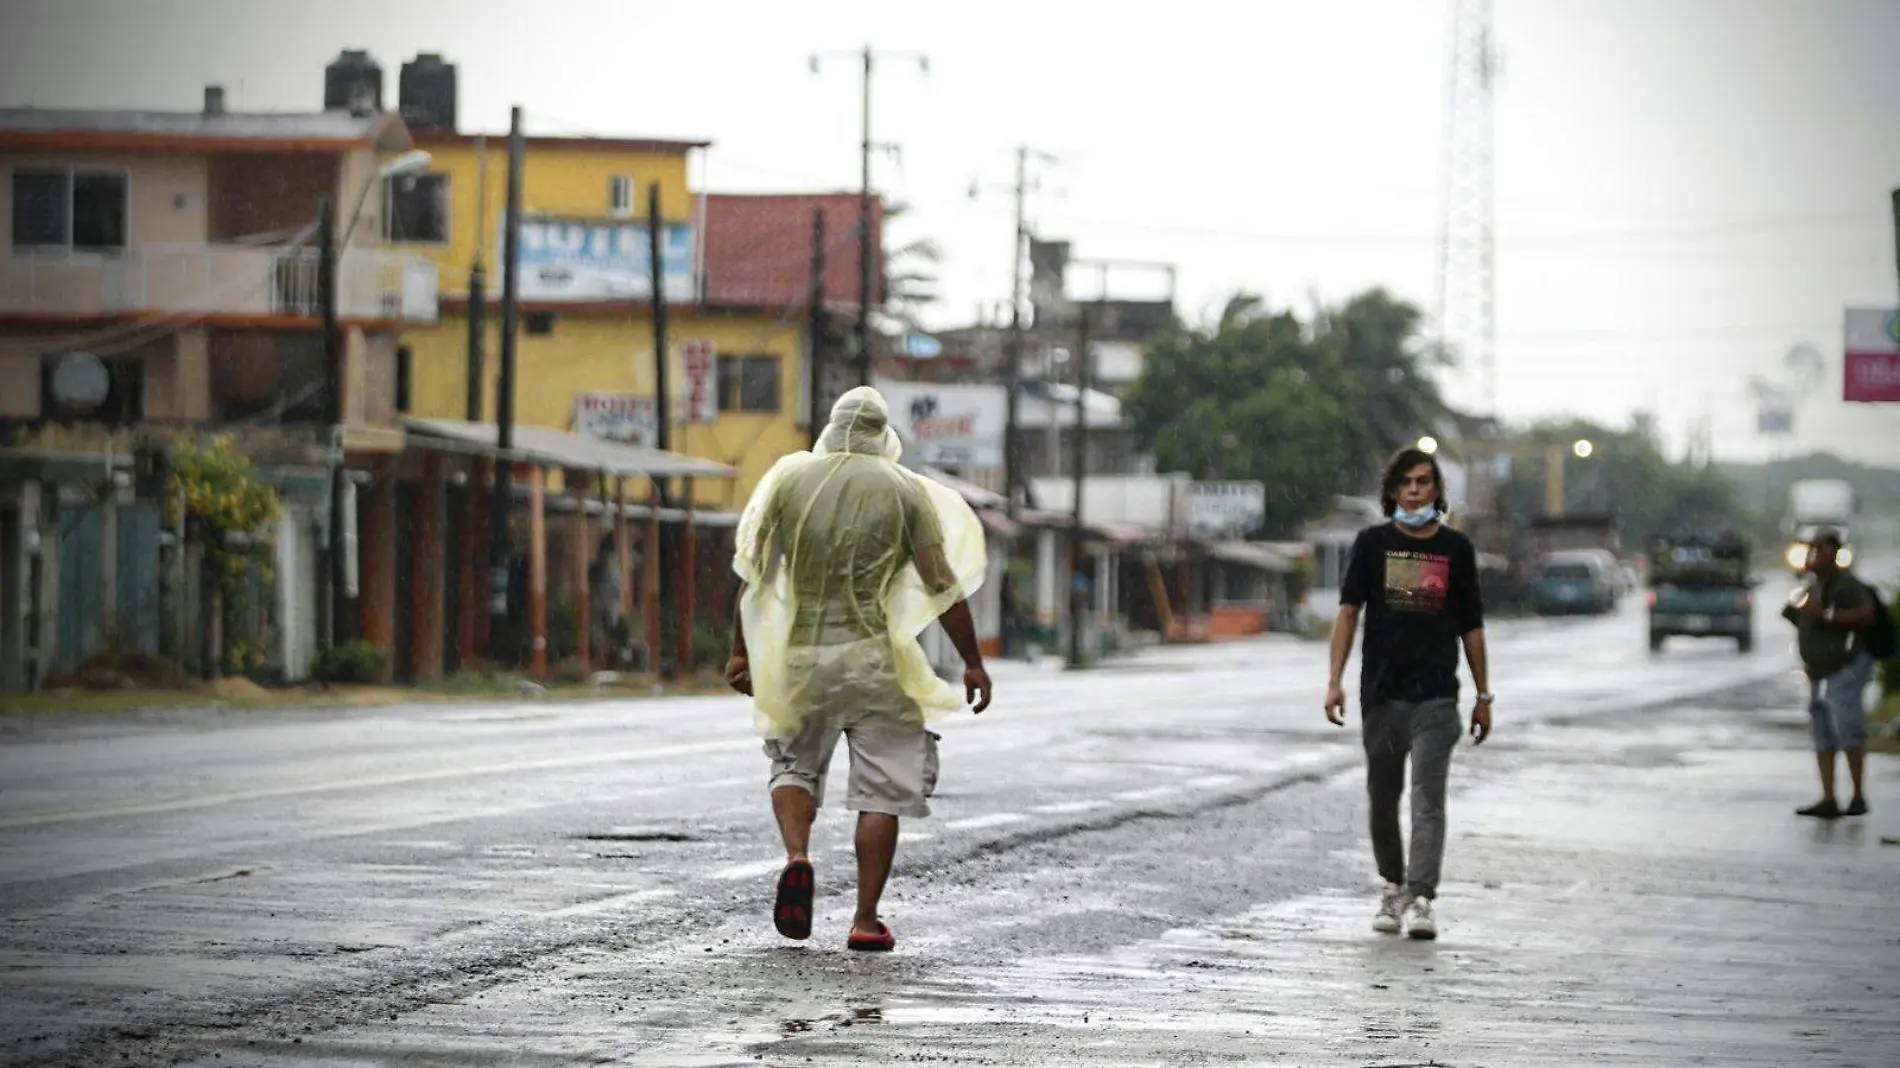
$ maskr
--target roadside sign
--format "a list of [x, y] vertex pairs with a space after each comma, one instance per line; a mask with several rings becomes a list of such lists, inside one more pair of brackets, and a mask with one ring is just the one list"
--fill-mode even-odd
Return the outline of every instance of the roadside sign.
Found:
[[711, 341], [696, 340], [686, 342], [683, 347], [683, 360], [686, 383], [683, 422], [691, 424], [707, 424], [716, 422], [718, 417], [717, 370], [716, 351]]
[[1844, 401], [1862, 403], [1900, 403], [1900, 309], [1847, 308], [1845, 315], [1843, 377]]

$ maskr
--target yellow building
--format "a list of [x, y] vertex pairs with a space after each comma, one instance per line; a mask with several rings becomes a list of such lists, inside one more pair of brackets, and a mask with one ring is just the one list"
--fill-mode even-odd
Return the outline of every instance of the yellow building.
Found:
[[[776, 458], [807, 445], [805, 368], [808, 325], [810, 198], [709, 197], [688, 187], [689, 160], [704, 142], [530, 136], [523, 166], [521, 276], [515, 409], [517, 425], [536, 425], [653, 444], [656, 376], [648, 246], [648, 189], [658, 183], [669, 313], [670, 449], [738, 468], [738, 480], [699, 483], [695, 497], [701, 506], [736, 510]], [[507, 137], [423, 131], [416, 144], [432, 155], [430, 170], [391, 187], [386, 213], [389, 244], [433, 258], [440, 265], [443, 313], [434, 328], [408, 329], [412, 415], [431, 418], [468, 419], [468, 307], [469, 273], [479, 257], [486, 269], [486, 326], [480, 420], [494, 420], [501, 345], [501, 233], [507, 193]], [[855, 201], [837, 196], [827, 231], [848, 238], [856, 216]], [[853, 276], [828, 279], [828, 291], [851, 292]], [[837, 245], [832, 259], [851, 261]]]

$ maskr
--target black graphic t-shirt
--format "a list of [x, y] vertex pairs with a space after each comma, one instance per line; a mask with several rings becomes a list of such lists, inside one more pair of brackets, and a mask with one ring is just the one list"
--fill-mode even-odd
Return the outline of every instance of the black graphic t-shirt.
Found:
[[1364, 700], [1417, 701], [1457, 697], [1460, 637], [1484, 626], [1474, 547], [1463, 534], [1444, 526], [1429, 538], [1414, 538], [1389, 523], [1363, 530], [1354, 543], [1341, 590], [1341, 603], [1363, 608], [1361, 691]]

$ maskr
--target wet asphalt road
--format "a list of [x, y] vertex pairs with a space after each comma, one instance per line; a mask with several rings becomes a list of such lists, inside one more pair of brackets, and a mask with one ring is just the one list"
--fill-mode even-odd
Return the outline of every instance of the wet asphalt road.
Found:
[[[766, 908], [780, 855], [764, 801], [764, 763], [741, 702], [721, 699], [386, 709], [344, 715], [169, 713], [137, 717], [0, 719], [0, 1062], [264, 1065], [658, 1063], [1386, 1063], [1327, 1037], [1378, 1030], [1387, 1010], [1336, 994], [1340, 976], [1240, 993], [1212, 980], [1230, 950], [1194, 952], [1198, 937], [1314, 960], [1361, 943], [1369, 884], [1356, 728], [1331, 729], [1320, 714], [1324, 645], [1283, 640], [1154, 652], [1085, 676], [1003, 665], [994, 710], [945, 725], [944, 772], [933, 819], [909, 823], [885, 911], [902, 944], [889, 959], [843, 953], [850, 903], [849, 817], [828, 809], [815, 839], [822, 897], [814, 941], [794, 948], [771, 933]], [[1750, 746], [1799, 748], [1789, 652], [1772, 587], [1760, 596], [1762, 645], [1745, 658], [1727, 644], [1682, 642], [1649, 657], [1637, 603], [1608, 619], [1501, 621], [1491, 627], [1499, 737], [1459, 756], [1458, 791], [1550, 786], [1555, 763], [1583, 782], [1680, 752], [1747, 711]], [[1249, 1043], [1259, 996], [1304, 1005], [1267, 1049]], [[1388, 990], [1420, 975], [1400, 956], [1377, 963]], [[1448, 888], [1446, 948], [1457, 943], [1458, 900]], [[1656, 738], [1657, 715], [1692, 727]]]

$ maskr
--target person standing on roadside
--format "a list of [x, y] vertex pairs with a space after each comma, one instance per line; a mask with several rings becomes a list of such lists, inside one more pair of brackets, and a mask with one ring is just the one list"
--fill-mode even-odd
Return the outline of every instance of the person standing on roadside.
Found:
[[[978, 714], [990, 705], [991, 689], [966, 597], [978, 589], [987, 567], [982, 525], [962, 497], [899, 466], [900, 447], [881, 394], [860, 386], [839, 399], [814, 450], [785, 457], [762, 479], [741, 516], [734, 567], [744, 584], [726, 679], [734, 689], [755, 699], [756, 720], [771, 765], [769, 791], [788, 860], [779, 878], [773, 923], [784, 937], [803, 940], [811, 934], [816, 882], [808, 845], [834, 751], [842, 737], [851, 753], [846, 805], [859, 813], [855, 842], [858, 872], [857, 908], [846, 946], [857, 951], [889, 951], [897, 941], [878, 913], [897, 847], [900, 819], [927, 816], [937, 776], [936, 738], [925, 721], [971, 704]], [[917, 638], [932, 621], [941, 622], [965, 664], [960, 691], [936, 677]]]
[[[1868, 727], [1864, 693], [1871, 680], [1875, 659], [1865, 646], [1865, 635], [1876, 621], [1876, 599], [1860, 581], [1839, 564], [1844, 539], [1837, 530], [1823, 528], [1811, 538], [1806, 568], [1812, 577], [1782, 615], [1796, 626], [1798, 651], [1811, 686], [1809, 712], [1823, 798], [1797, 811], [1797, 815], [1825, 819], [1864, 815], [1869, 811], [1864, 792], [1863, 778]], [[1836, 800], [1836, 754], [1844, 751], [1853, 790], [1851, 802], [1844, 810]]]
[[[1437, 461], [1422, 449], [1406, 448], [1395, 454], [1382, 475], [1381, 504], [1389, 522], [1364, 529], [1354, 542], [1341, 588], [1341, 603], [1332, 632], [1325, 714], [1334, 725], [1345, 725], [1347, 697], [1342, 680], [1362, 614], [1365, 621], [1360, 688], [1363, 743], [1367, 759], [1370, 831], [1376, 865], [1386, 885], [1373, 925], [1376, 931], [1433, 940], [1439, 931], [1433, 909], [1445, 842], [1447, 780], [1451, 757], [1464, 729], [1458, 711], [1458, 652], [1461, 644], [1478, 692], [1469, 723], [1474, 744], [1482, 744], [1491, 731], [1492, 701], [1475, 550], [1467, 537], [1445, 525], [1444, 477]], [[1405, 789], [1408, 757], [1411, 765], [1411, 836], [1409, 856], [1400, 831], [1399, 804]]]

